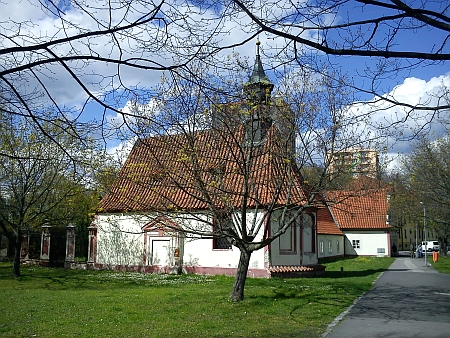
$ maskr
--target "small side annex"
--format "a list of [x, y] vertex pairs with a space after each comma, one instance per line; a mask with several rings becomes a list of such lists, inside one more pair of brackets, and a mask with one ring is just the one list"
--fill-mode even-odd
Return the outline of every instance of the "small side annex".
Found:
[[327, 200], [329, 201], [331, 213], [338, 227], [343, 233], [345, 237], [344, 251], [346, 256], [388, 256], [392, 255], [392, 248], [394, 244], [398, 247], [398, 237], [396, 229], [389, 222], [388, 214], [389, 212], [389, 194], [388, 189], [384, 188], [353, 191], [347, 190], [327, 192]]

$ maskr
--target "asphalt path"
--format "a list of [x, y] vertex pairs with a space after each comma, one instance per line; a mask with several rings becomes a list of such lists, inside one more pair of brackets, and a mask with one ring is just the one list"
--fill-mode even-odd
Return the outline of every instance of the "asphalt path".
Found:
[[438, 272], [431, 266], [425, 266], [425, 258], [416, 258], [398, 257], [390, 267], [377, 280], [372, 289], [361, 297], [329, 326], [323, 337], [332, 338], [372, 337], [443, 338], [450, 338], [450, 274], [442, 274]]

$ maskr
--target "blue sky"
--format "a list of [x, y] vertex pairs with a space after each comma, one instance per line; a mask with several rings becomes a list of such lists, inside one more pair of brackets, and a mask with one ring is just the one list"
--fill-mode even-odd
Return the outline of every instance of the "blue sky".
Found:
[[[394, 75], [381, 81], [377, 89], [381, 95], [400, 96], [406, 102], [416, 103], [419, 97], [424, 103], [439, 90], [439, 83], [449, 84], [450, 72], [446, 63], [429, 66], [419, 65]], [[23, 22], [30, 20], [35, 25], [24, 25], [20, 28], [22, 33], [28, 32], [35, 35], [38, 42], [40, 36], [51, 35], [58, 36], [61, 22], [55, 18], [44, 14], [38, 0], [0, 2], [0, 11], [5, 19], [11, 22]], [[81, 108], [86, 98], [85, 94], [60, 66], [51, 67], [52, 78], [44, 78], [46, 85], [58, 102], [76, 110]], [[367, 67], [372, 67], [381, 60], [375, 58], [359, 57], [328, 57], [340, 70], [352, 77], [357, 85], [368, 85], [371, 80], [362, 76]], [[435, 30], [408, 31], [397, 43], [396, 50], [425, 49], [438, 44], [446, 34]], [[217, 37], [221, 45], [237, 43], [251, 34], [251, 27], [248, 19], [243, 15], [222, 24], [223, 28], [230, 32]], [[160, 81], [161, 72], [140, 71], [136, 69], [127, 69], [122, 72], [121, 80], [128, 86], [139, 86], [150, 88]], [[109, 79], [117, 82], [117, 78], [101, 78], [93, 72], [108, 76], [115, 75], [116, 67], [109, 65], [98, 65], [92, 71], [87, 67], [83, 79], [92, 86], [92, 90], [101, 98], [105, 93], [99, 91], [99, 83], [106, 86]], [[88, 15], [103, 15], [107, 21], [108, 12], [102, 13], [93, 9], [91, 13], [76, 12], [67, 1], [60, 1], [60, 6], [65, 12], [65, 19], [91, 30], [94, 25]], [[235, 52], [248, 59], [251, 67], [255, 56], [255, 39], [242, 46], [232, 49], [225, 50], [224, 54]], [[258, 37], [263, 42], [261, 46], [269, 55], [275, 50], [271, 48], [284, 46], [285, 41], [262, 34]], [[391, 121], [405, 112], [391, 107], [373, 115], [373, 121]], [[82, 119], [103, 118], [103, 110], [93, 105], [88, 107]], [[347, 15], [359, 15], [358, 19], [379, 14], [375, 10], [365, 11], [361, 14], [352, 7], [347, 7], [348, 12], [339, 13], [343, 18]], [[408, 151], [409, 142], [395, 144], [394, 140], [385, 142], [393, 147], [388, 151], [393, 154]], [[415, 128], [424, 118], [424, 112], [417, 112], [417, 117], [412, 125], [405, 123], [402, 127], [406, 131], [410, 128]], [[102, 46], [102, 40], [98, 39], [96, 48], [98, 53], [107, 55], [111, 50], [107, 43]], [[203, 19], [214, 19], [214, 11], [210, 9], [198, 14]], [[127, 100], [119, 95], [116, 108], [125, 107]], [[439, 123], [431, 125], [431, 131], [442, 132]], [[269, 70], [272, 60], [263, 58], [263, 62]], [[118, 118], [114, 112], [107, 112], [107, 119]], [[360, 99], [371, 101], [371, 95], [361, 94]], [[170, 55], [167, 59], [158, 58], [155, 60], [165, 63], [170, 61]], [[119, 19], [121, 13], [119, 9], [111, 14]], [[181, 5], [179, 10], [183, 10], [182, 1], [172, 1]], [[9, 35], [12, 31], [3, 30], [4, 34]], [[7, 27], [9, 22], [5, 21], [2, 27]], [[444, 2], [434, 2], [437, 7]], [[356, 2], [349, 2], [349, 6], [354, 6]], [[4, 46], [8, 46], [8, 41], [3, 41]], [[33, 43], [33, 41], [22, 42], [18, 43]], [[186, 32], [176, 32], [182, 35]], [[272, 5], [267, 1], [266, 6]], [[284, 1], [277, 1], [278, 5]], [[109, 145], [116, 146], [116, 142]]]

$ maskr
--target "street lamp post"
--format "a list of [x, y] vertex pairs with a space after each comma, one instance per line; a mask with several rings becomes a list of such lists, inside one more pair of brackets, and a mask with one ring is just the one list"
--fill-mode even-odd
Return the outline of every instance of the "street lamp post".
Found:
[[425, 251], [424, 258], [425, 256], [425, 266], [428, 266], [427, 257], [427, 243], [426, 226], [426, 208], [424, 203], [422, 202], [419, 203], [422, 205], [423, 205], [423, 217], [424, 233]]
[[418, 245], [418, 225], [416, 222], [415, 237], [415, 247], [417, 251]]

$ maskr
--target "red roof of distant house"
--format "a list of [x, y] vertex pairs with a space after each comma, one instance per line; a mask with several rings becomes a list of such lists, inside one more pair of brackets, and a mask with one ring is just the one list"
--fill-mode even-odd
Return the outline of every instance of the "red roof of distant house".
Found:
[[369, 190], [386, 189], [390, 190], [390, 185], [386, 182], [379, 179], [367, 176], [360, 176], [356, 178], [354, 178], [343, 187], [343, 189], [348, 190], [354, 191]]
[[387, 221], [387, 217], [389, 209], [388, 194], [388, 189], [374, 189], [372, 190], [350, 191], [331, 191], [326, 194], [328, 202], [331, 208], [331, 211], [338, 225], [341, 230], [352, 229], [388, 229], [392, 227]]
[[[277, 205], [296, 205], [305, 203], [305, 185], [297, 167], [285, 154], [278, 130], [274, 124], [268, 130], [266, 140], [260, 146], [256, 147], [252, 164], [247, 168], [243, 166], [246, 147], [242, 147], [245, 137], [242, 125], [233, 132], [224, 133], [214, 129], [186, 134], [168, 135], [143, 139], [136, 142], [131, 152], [110, 191], [100, 202], [99, 212], [148, 211], [165, 210], [207, 210], [213, 203], [216, 207], [221, 204], [238, 206], [242, 205], [244, 196], [244, 187], [249, 188], [247, 206], [252, 207], [263, 207], [273, 202]], [[245, 184], [245, 179], [249, 179], [249, 184]]]

